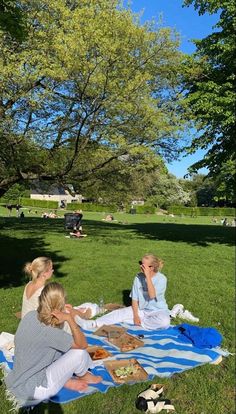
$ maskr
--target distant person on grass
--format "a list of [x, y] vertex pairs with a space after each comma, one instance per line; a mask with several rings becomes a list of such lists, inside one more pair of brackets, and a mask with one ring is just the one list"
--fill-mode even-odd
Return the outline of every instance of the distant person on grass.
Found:
[[[15, 336], [15, 355], [13, 369], [7, 376], [5, 380], [8, 389], [9, 397], [19, 406], [36, 404], [53, 396], [63, 387], [78, 391], [85, 391], [89, 383], [98, 383], [103, 379], [99, 376], [95, 376], [87, 370], [92, 367], [92, 361], [86, 349], [88, 345], [85, 337], [79, 328], [69, 310], [65, 308], [65, 293], [63, 287], [54, 281], [46, 285], [39, 296], [39, 305], [37, 311], [30, 312], [24, 317], [20, 323]], [[72, 335], [68, 334], [62, 328], [65, 321], [69, 324]]]
[[109, 222], [114, 221], [114, 216], [112, 214], [108, 214], [104, 219], [101, 220]]
[[74, 228], [72, 232], [69, 233], [72, 238], [80, 238], [87, 237], [87, 234], [85, 234], [81, 231], [84, 231], [82, 230], [82, 226], [80, 226], [79, 229], [75, 228]]
[[163, 261], [152, 254], [146, 254], [139, 262], [140, 272], [135, 276], [131, 292], [132, 306], [127, 307], [115, 310], [94, 320], [87, 321], [83, 320], [78, 316], [75, 317], [76, 322], [84, 329], [90, 329], [101, 326], [105, 324], [111, 324], [123, 322], [136, 325], [141, 326], [145, 329], [167, 329], [170, 324], [170, 316], [167, 304], [165, 298], [165, 294], [167, 283], [167, 279], [160, 271], [163, 266]]

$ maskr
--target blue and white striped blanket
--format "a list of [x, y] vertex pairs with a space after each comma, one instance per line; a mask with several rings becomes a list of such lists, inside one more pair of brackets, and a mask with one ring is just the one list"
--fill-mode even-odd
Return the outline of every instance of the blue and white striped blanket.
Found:
[[[148, 380], [152, 380], [155, 376], [160, 377], [169, 377], [174, 374], [182, 372], [207, 363], [215, 363], [222, 354], [221, 349], [200, 349], [195, 347], [182, 336], [176, 328], [171, 327], [167, 330], [157, 331], [146, 331], [136, 326], [124, 325], [129, 333], [136, 336], [142, 334], [144, 335], [144, 346], [128, 352], [122, 353], [117, 349], [109, 344], [103, 337], [96, 336], [90, 331], [85, 331], [89, 345], [100, 345], [113, 354], [108, 360], [114, 359], [118, 360], [136, 358], [148, 374]], [[86, 392], [76, 392], [64, 388], [55, 396], [51, 398], [51, 401], [59, 403], [65, 403], [82, 397], [95, 392], [100, 392], [104, 393], [111, 387], [116, 387], [121, 385], [114, 382], [103, 365], [98, 365], [91, 371], [96, 375], [101, 375], [103, 379], [102, 383], [89, 386]], [[2, 353], [0, 351], [0, 362], [6, 361]], [[12, 363], [8, 364], [12, 369]], [[99, 360], [98, 364], [103, 363]]]

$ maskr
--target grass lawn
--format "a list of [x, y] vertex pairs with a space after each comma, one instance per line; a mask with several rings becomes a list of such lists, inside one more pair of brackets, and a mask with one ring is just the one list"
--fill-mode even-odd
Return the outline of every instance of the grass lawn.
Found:
[[[26, 217], [21, 220], [15, 217], [15, 210], [11, 217], [3, 217], [6, 213], [6, 209], [0, 207], [0, 244], [1, 264], [0, 279], [1, 331], [15, 333], [18, 323], [14, 313], [20, 310], [23, 290], [26, 280], [21, 270], [25, 262], [42, 255], [49, 255], [54, 263], [55, 279], [63, 284], [67, 292], [68, 301], [74, 305], [87, 301], [97, 302], [102, 294], [105, 302], [124, 302], [135, 274], [139, 270], [138, 261], [144, 253], [153, 252], [165, 261], [163, 272], [168, 278], [167, 299], [170, 308], [177, 303], [181, 303], [201, 320], [199, 325], [216, 327], [224, 336], [223, 348], [227, 348], [230, 352], [234, 352], [234, 302], [235, 228], [213, 224], [210, 217], [192, 218], [169, 218], [165, 216], [114, 214], [118, 221], [114, 223], [102, 222], [103, 213], [84, 213], [83, 228], [89, 237], [78, 240], [65, 238], [64, 223], [62, 219], [40, 219], [41, 212], [24, 210]], [[219, 366], [206, 365], [166, 379], [156, 378], [156, 382], [163, 382], [166, 386], [165, 395], [172, 400], [178, 414], [235, 414], [234, 397], [234, 356], [228, 356]], [[65, 405], [52, 404], [41, 404], [31, 412], [41, 414], [138, 414], [134, 404], [137, 393], [146, 388], [147, 383], [140, 383], [130, 386], [123, 386], [111, 389], [105, 394], [98, 393]], [[4, 414], [10, 412], [11, 406], [5, 399], [3, 385], [0, 389], [1, 407], [0, 412]]]

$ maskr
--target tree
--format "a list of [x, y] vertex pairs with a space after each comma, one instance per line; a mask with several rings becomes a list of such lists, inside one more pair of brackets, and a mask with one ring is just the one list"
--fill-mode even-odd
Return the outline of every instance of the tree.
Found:
[[195, 119], [195, 125], [199, 132], [199, 136], [195, 138], [189, 148], [189, 152], [195, 152], [198, 148], [207, 149], [207, 153], [203, 159], [192, 166], [191, 171], [194, 172], [203, 167], [208, 167], [211, 176], [217, 176], [225, 162], [231, 161], [235, 161], [235, 142], [234, 138], [235, 116], [235, 34], [234, 20], [235, 10], [235, 4], [233, 0], [185, 0], [183, 5], [187, 5], [193, 4], [195, 8], [201, 15], [207, 12], [211, 14], [218, 12], [220, 13], [219, 21], [215, 26], [215, 31], [204, 39], [195, 41], [196, 49], [196, 53], [186, 61], [186, 89], [189, 91], [187, 95], [186, 104], [190, 109], [191, 114]]
[[26, 36], [26, 29], [24, 23], [24, 16], [22, 12], [21, 8], [19, 4], [16, 0], [0, 0], [0, 30], [4, 31], [8, 34], [16, 41], [23, 41]]
[[217, 177], [213, 178], [202, 174], [192, 174], [191, 179], [187, 179], [181, 180], [181, 184], [185, 190], [189, 192], [191, 197], [190, 200], [187, 204], [189, 206], [200, 206], [204, 205], [206, 206], [225, 205], [230, 206], [235, 204], [235, 191], [234, 182], [232, 178], [235, 176], [235, 164], [231, 161], [226, 162], [228, 163], [223, 164], [220, 172]]
[[[166, 158], [176, 156], [178, 144], [177, 139], [185, 123], [184, 114], [180, 107], [181, 88], [179, 71], [181, 66], [182, 56], [178, 49], [178, 37], [169, 29], [149, 25], [141, 26], [137, 17], [128, 10], [121, 8], [118, 1], [104, 0], [43, 0], [39, 2], [28, 0], [22, 0], [18, 3], [26, 17], [27, 37], [21, 44], [9, 40], [9, 36], [3, 33], [0, 40], [0, 71], [2, 75], [0, 109], [0, 196], [15, 183], [35, 180], [46, 180], [60, 184], [64, 184], [76, 180], [82, 182], [122, 157], [127, 156], [130, 161], [139, 154], [139, 160], [143, 159], [147, 148]], [[103, 150], [103, 158], [98, 150]]]
[[[115, 204], [129, 203], [134, 199], [146, 199], [149, 189], [154, 183], [157, 176], [166, 173], [166, 168], [162, 159], [154, 154], [151, 150], [145, 148], [145, 154], [140, 154], [140, 150], [136, 153], [125, 155], [113, 160], [105, 165], [102, 169], [95, 170], [91, 164], [93, 173], [85, 176], [82, 182], [78, 181], [75, 173], [73, 184], [76, 192], [84, 195], [88, 198], [94, 199], [97, 201], [101, 200], [106, 203], [117, 203]], [[107, 153], [108, 149], [103, 147], [97, 147], [96, 152], [96, 159], [92, 162], [97, 163], [100, 156], [100, 164], [108, 157]], [[86, 159], [82, 165], [80, 162], [80, 171], [87, 170]], [[94, 153], [94, 147], [90, 153], [87, 153], [91, 160]]]
[[236, 204], [235, 180], [236, 172], [236, 168], [235, 164], [236, 163], [231, 160], [230, 160], [223, 164], [220, 172], [216, 178], [215, 179], [215, 186], [216, 188], [214, 200], [219, 204], [222, 205], [230, 205], [235, 206]]
[[148, 200], [159, 207], [165, 209], [171, 206], [176, 205], [184, 205], [188, 203], [190, 199], [190, 192], [183, 188], [181, 181], [177, 179], [174, 175], [167, 173], [165, 174], [157, 174], [152, 184], [148, 189]]

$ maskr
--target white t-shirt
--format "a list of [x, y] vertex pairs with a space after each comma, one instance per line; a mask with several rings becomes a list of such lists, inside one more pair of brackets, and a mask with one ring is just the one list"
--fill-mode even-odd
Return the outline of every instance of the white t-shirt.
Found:
[[[44, 287], [44, 286], [41, 287], [36, 290], [32, 296], [28, 299], [26, 295], [26, 289], [28, 285], [27, 284], [24, 290], [23, 297], [22, 305], [21, 316], [22, 319], [28, 312], [35, 310], [37, 310], [39, 302], [39, 297]], [[31, 283], [30, 281], [29, 283]]]

